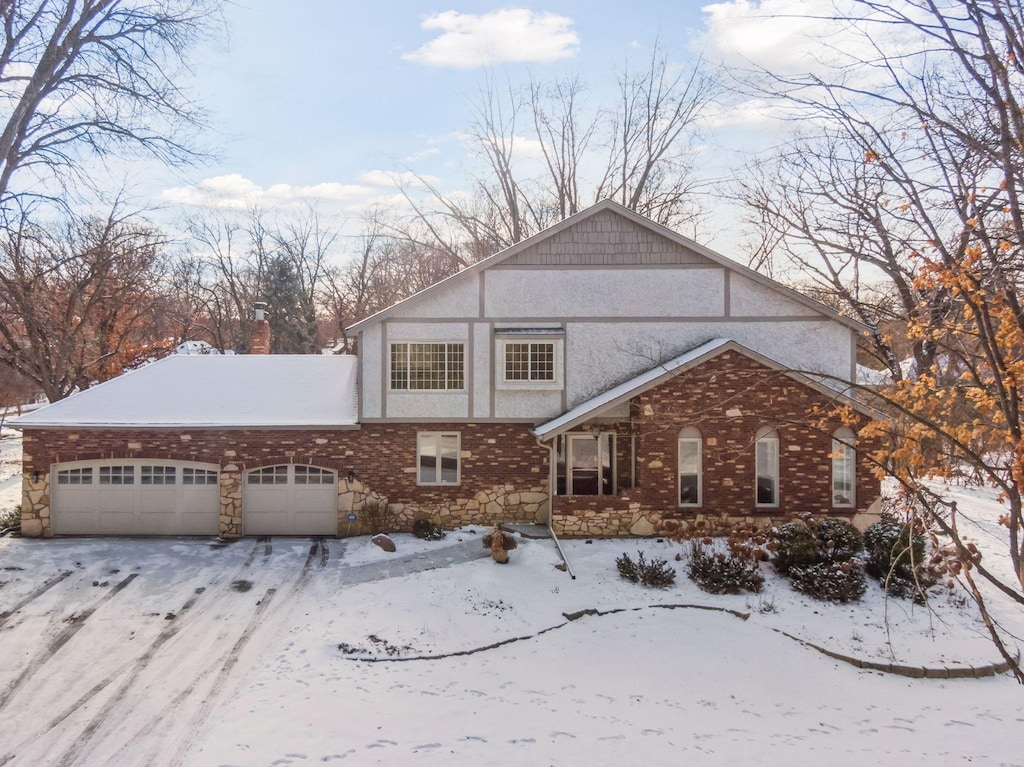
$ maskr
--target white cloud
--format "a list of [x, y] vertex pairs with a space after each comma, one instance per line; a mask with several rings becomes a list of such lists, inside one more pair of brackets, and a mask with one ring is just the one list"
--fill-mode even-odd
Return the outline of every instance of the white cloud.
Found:
[[441, 180], [437, 177], [418, 174], [410, 172], [392, 172], [380, 170], [373, 170], [359, 174], [357, 181], [370, 186], [392, 188], [403, 187], [417, 189], [426, 188], [426, 184], [436, 184]]
[[164, 190], [159, 197], [164, 201], [175, 204], [238, 210], [243, 210], [254, 205], [272, 207], [310, 201], [321, 201], [350, 203], [364, 200], [378, 194], [378, 189], [372, 186], [344, 184], [329, 182], [306, 186], [297, 186], [289, 184], [276, 184], [265, 188], [237, 173], [233, 173], [206, 179], [192, 186], [178, 187]]
[[438, 30], [440, 35], [414, 52], [403, 55], [403, 59], [428, 66], [467, 69], [507, 62], [531, 62], [546, 63], [570, 57], [577, 53], [580, 43], [579, 36], [571, 28], [573, 22], [570, 18], [550, 13], [535, 13], [528, 9], [508, 8], [481, 15], [465, 14], [454, 11], [447, 11], [428, 17], [421, 25], [425, 30]]
[[405, 158], [405, 162], [411, 163], [416, 162], [441, 153], [440, 149], [436, 147], [428, 147], [428, 148], [412, 154]]

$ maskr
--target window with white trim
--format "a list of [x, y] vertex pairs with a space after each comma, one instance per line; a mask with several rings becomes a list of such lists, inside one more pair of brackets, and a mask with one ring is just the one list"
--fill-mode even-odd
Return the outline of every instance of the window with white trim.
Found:
[[198, 486], [213, 485], [217, 484], [218, 480], [218, 472], [209, 470], [186, 467], [182, 469], [182, 484]]
[[534, 342], [520, 342], [506, 341], [504, 345], [504, 380], [510, 382], [555, 382], [555, 343], [550, 341]]
[[420, 432], [417, 436], [417, 485], [459, 485], [461, 480], [460, 441], [460, 432]]
[[176, 469], [172, 466], [156, 466], [142, 465], [140, 472], [140, 483], [143, 485], [172, 485], [176, 484]]
[[700, 506], [702, 502], [702, 446], [703, 442], [701, 432], [696, 427], [686, 427], [680, 433], [678, 444], [679, 502], [679, 506]]
[[298, 485], [329, 485], [335, 482], [335, 475], [333, 471], [312, 466], [300, 465], [294, 466], [294, 482]]
[[758, 430], [755, 443], [756, 481], [756, 506], [773, 507], [779, 505], [779, 436], [777, 431], [769, 428], [763, 428]]
[[264, 467], [247, 472], [246, 477], [247, 483], [251, 485], [270, 485], [287, 484], [288, 480], [288, 465], [272, 466]]
[[130, 465], [126, 466], [101, 466], [99, 469], [99, 485], [134, 485], [134, 467]]
[[832, 466], [832, 506], [839, 508], [849, 508], [855, 506], [855, 478], [856, 468], [855, 435], [853, 431], [847, 427], [842, 427], [833, 433], [831, 458]]
[[390, 388], [394, 391], [433, 390], [461, 390], [465, 389], [464, 376], [464, 343], [392, 343], [390, 351]]
[[59, 470], [57, 474], [57, 484], [62, 485], [91, 485], [93, 481], [93, 468], [75, 468], [73, 469]]

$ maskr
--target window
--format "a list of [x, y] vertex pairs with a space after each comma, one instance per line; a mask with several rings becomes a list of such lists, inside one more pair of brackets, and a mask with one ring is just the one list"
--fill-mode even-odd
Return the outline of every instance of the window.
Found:
[[134, 466], [108, 466], [99, 468], [99, 485], [130, 485], [134, 484]]
[[78, 468], [58, 471], [57, 478], [58, 485], [91, 485], [93, 481], [93, 472], [92, 468]]
[[396, 343], [391, 345], [391, 390], [464, 390], [464, 345], [460, 343]]
[[505, 367], [504, 377], [506, 381], [525, 381], [552, 382], [556, 380], [555, 373], [555, 344], [551, 342], [506, 342], [504, 346], [505, 350]]
[[460, 481], [460, 433], [423, 432], [418, 434], [417, 457], [417, 483], [421, 485], [458, 485]]
[[756, 443], [756, 506], [778, 506], [779, 500], [779, 436], [777, 431], [763, 427], [757, 432]]
[[837, 507], [853, 507], [855, 503], [855, 480], [856, 454], [854, 446], [855, 436], [851, 429], [843, 427], [834, 432], [832, 439], [832, 506]]
[[557, 443], [556, 480], [556, 495], [613, 495], [617, 492], [615, 471], [616, 435], [611, 432], [572, 433], [560, 436]]
[[294, 469], [294, 480], [297, 485], [328, 485], [335, 483], [335, 475], [332, 471], [311, 466], [297, 465]]
[[182, 468], [182, 485], [216, 485], [218, 480], [218, 475], [216, 471], [191, 468]]
[[279, 465], [260, 468], [248, 472], [246, 476], [247, 483], [251, 485], [272, 485], [287, 484], [288, 478], [288, 465]]
[[140, 483], [143, 485], [174, 485], [176, 482], [176, 469], [172, 466], [141, 466], [141, 472]]
[[679, 506], [699, 506], [702, 502], [702, 436], [700, 431], [694, 427], [686, 427], [680, 432], [678, 452], [679, 490]]

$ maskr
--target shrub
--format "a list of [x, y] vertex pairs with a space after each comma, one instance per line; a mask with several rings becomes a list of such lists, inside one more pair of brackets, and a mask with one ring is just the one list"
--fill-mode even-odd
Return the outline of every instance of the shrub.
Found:
[[866, 569], [868, 573], [881, 581], [890, 595], [905, 598], [913, 596], [917, 602], [925, 600], [923, 590], [930, 582], [924, 571], [925, 539], [920, 535], [912, 532], [911, 525], [893, 520], [883, 520], [868, 527], [864, 534], [865, 549], [868, 555]]
[[790, 569], [789, 574], [793, 587], [798, 591], [818, 600], [840, 602], [858, 601], [867, 589], [863, 570], [858, 560], [851, 560], [846, 562], [836, 562], [794, 566]]
[[371, 495], [365, 502], [362, 512], [363, 526], [363, 533], [369, 533], [374, 535], [382, 533], [386, 534], [394, 532], [397, 525], [397, 516], [388, 503], [386, 498]]
[[816, 525], [814, 531], [822, 561], [829, 562], [847, 562], [862, 552], [864, 548], [863, 537], [860, 531], [847, 520], [832, 518], [825, 518]]
[[625, 552], [615, 561], [620, 576], [632, 582], [654, 587], [665, 587], [674, 584], [676, 576], [674, 568], [664, 559], [657, 559], [647, 562], [642, 552], [638, 552], [638, 559], [634, 562]]
[[702, 590], [714, 594], [736, 594], [742, 591], [759, 592], [764, 582], [764, 577], [756, 563], [723, 553], [709, 552], [699, 541], [692, 541], [688, 569], [688, 574]]
[[414, 522], [412, 531], [414, 536], [421, 539], [431, 541], [444, 540], [446, 533], [439, 525], [428, 519], [423, 519], [419, 519]]
[[0, 512], [0, 536], [10, 533], [20, 533], [21, 525], [21, 505], [17, 505], [12, 509], [4, 512]]
[[819, 561], [818, 545], [814, 535], [805, 525], [795, 522], [790, 522], [782, 525], [772, 531], [772, 540], [771, 547], [774, 551], [772, 561], [777, 571], [783, 574], [788, 574], [793, 567], [811, 565]]

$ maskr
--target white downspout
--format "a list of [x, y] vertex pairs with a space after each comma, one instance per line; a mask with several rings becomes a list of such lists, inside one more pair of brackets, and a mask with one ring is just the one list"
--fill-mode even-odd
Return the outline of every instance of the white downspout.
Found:
[[554, 450], [554, 443], [546, 444], [539, 438], [535, 437], [538, 445], [548, 450], [549, 454], [549, 510], [547, 524], [550, 536], [554, 543], [557, 551], [571, 579], [575, 580], [576, 576], [568, 560], [557, 536], [553, 528], [553, 501], [555, 489], [557, 483], [556, 468], [556, 461], [557, 457]]

